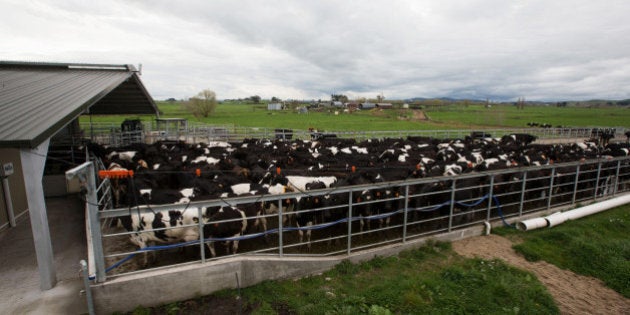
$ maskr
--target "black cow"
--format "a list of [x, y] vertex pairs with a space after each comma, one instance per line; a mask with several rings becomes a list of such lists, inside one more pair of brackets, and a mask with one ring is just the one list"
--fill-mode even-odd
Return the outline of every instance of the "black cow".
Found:
[[535, 141], [537, 138], [536, 136], [528, 134], [516, 133], [517, 134], [512, 134], [503, 136], [501, 139], [501, 144], [504, 145], [511, 145], [526, 146]]
[[[242, 235], [247, 228], [247, 217], [243, 211], [233, 207], [221, 207], [213, 214], [210, 217], [204, 225], [203, 230], [205, 239], [230, 238], [234, 238]], [[239, 240], [225, 240], [226, 252], [228, 254], [237, 254]], [[216, 252], [214, 246], [214, 241], [207, 241], [212, 257], [216, 257]]]

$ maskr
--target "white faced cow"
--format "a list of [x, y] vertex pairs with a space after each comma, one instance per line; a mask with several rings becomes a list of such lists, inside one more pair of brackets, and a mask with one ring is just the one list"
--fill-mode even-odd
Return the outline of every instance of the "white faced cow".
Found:
[[[197, 225], [199, 221], [197, 208], [192, 207], [182, 211], [162, 211], [143, 213], [133, 213], [129, 216], [121, 217], [120, 221], [126, 230], [134, 233], [130, 235], [130, 241], [141, 249], [154, 245], [158, 243], [165, 244], [194, 241], [199, 239], [199, 229]], [[145, 252], [143, 264], [145, 267], [149, 264], [148, 257]]]

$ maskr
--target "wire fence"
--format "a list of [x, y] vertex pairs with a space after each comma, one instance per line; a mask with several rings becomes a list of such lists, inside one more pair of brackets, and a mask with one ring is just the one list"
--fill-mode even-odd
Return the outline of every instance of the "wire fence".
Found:
[[[286, 193], [281, 195], [257, 195], [242, 197], [189, 202], [184, 204], [159, 205], [112, 209], [101, 207], [90, 207], [90, 229], [99, 231], [90, 241], [98, 242], [93, 255], [95, 269], [89, 273], [101, 282], [121, 275], [142, 272], [147, 269], [166, 268], [176, 265], [201, 263], [236, 255], [307, 256], [322, 256], [345, 255], [365, 249], [406, 242], [419, 238], [452, 231], [489, 221], [502, 220], [507, 226], [509, 221], [527, 214], [559, 207], [571, 207], [628, 192], [630, 188], [630, 157], [602, 159], [461, 175], [454, 177], [437, 177]], [[142, 231], [129, 231], [107, 224], [126, 216], [148, 216], [177, 210], [203, 219], [175, 226], [159, 228], [145, 226]], [[208, 220], [207, 211], [217, 207], [225, 207], [266, 209], [259, 214], [248, 215], [245, 233], [235, 232], [231, 235], [204, 234], [208, 226], [227, 226], [234, 223], [242, 224], [243, 218]], [[128, 240], [132, 237], [148, 233], [156, 235], [180, 234], [185, 231], [197, 236], [191, 241], [151, 245], [139, 249]], [[159, 257], [147, 268], [137, 254], [144, 256], [149, 253]], [[213, 246], [225, 242], [227, 246]]]

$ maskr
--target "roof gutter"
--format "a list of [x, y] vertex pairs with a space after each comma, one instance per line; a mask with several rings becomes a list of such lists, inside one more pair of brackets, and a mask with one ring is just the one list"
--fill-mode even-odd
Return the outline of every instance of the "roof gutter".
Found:
[[39, 62], [8, 61], [0, 61], [0, 68], [19, 67], [26, 67], [47, 68], [45, 67], [51, 68], [75, 70], [79, 69], [90, 70], [124, 71], [135, 72], [139, 72], [134, 65], [128, 64], [119, 65], [111, 64], [101, 64], [79, 63], [61, 63]]

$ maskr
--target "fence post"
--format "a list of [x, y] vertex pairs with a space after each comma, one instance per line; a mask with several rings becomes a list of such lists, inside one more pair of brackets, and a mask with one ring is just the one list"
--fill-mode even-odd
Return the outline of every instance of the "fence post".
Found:
[[278, 242], [279, 252], [279, 257], [283, 257], [283, 232], [282, 205], [282, 198], [278, 199], [278, 234], [279, 238]]
[[205, 238], [203, 228], [204, 223], [203, 220], [202, 211], [202, 207], [197, 207], [198, 211], [198, 227], [199, 231], [200, 247], [200, 254], [202, 263], [205, 263]]
[[578, 185], [579, 180], [580, 168], [581, 165], [578, 164], [576, 168], [576, 170], [574, 186], [572, 200], [572, 204], [575, 204], [576, 200]]
[[406, 242], [406, 238], [408, 222], [408, 210], [409, 190], [409, 185], [408, 183], [405, 187], [405, 196], [404, 207], [403, 226], [403, 231], [402, 242], [404, 243]]
[[348, 232], [347, 239], [347, 254], [349, 255], [351, 252], [351, 245], [352, 225], [352, 208], [353, 204], [352, 195], [353, 191], [349, 191], [349, 196], [348, 201], [349, 199], [348, 210], [348, 227], [347, 234]]
[[599, 189], [599, 185], [601, 170], [602, 163], [600, 159], [598, 162], [598, 167], [596, 179], [594, 193], [593, 199], [596, 200], [597, 200], [597, 193]]
[[549, 189], [547, 204], [547, 210], [550, 210], [551, 208], [552, 198], [554, 181], [555, 177], [555, 166], [552, 170], [550, 178], [550, 182]]
[[99, 218], [98, 199], [96, 189], [97, 189], [95, 176], [95, 168], [93, 162], [88, 162], [85, 164], [86, 168], [86, 178], [88, 186], [87, 196], [86, 196], [88, 211], [88, 221], [91, 227], [91, 234], [94, 253], [96, 272], [96, 278], [97, 282], [104, 282], [106, 279], [104, 258]]
[[487, 217], [486, 221], [490, 222], [491, 213], [492, 201], [493, 193], [494, 179], [494, 175], [491, 175], [490, 182], [488, 197]]
[[81, 183], [86, 189], [85, 196], [86, 202], [88, 227], [89, 229], [91, 239], [91, 243], [94, 253], [96, 281], [99, 282], [104, 282], [106, 278], [105, 271], [104, 257], [102, 243], [101, 230], [99, 214], [99, 208], [97, 192], [95, 169], [94, 162], [88, 161], [70, 170], [66, 171], [66, 179], [71, 179], [77, 177]]
[[526, 170], [523, 174], [522, 185], [520, 201], [519, 206], [519, 217], [521, 217], [523, 213], [524, 204], [526, 187], [527, 177], [527, 172]]
[[90, 285], [89, 281], [89, 277], [87, 264], [85, 260], [81, 260], [80, 263], [82, 274], [83, 281], [85, 289], [86, 299], [87, 304], [88, 308], [88, 314], [92, 315], [96, 314], [95, 313], [92, 294]]
[[453, 179], [451, 189], [450, 208], [449, 215], [448, 232], [451, 232], [452, 230], [453, 219], [455, 200], [455, 195], [456, 183], [456, 179]]
[[618, 191], [619, 180], [619, 176], [621, 164], [621, 161], [618, 161], [616, 171], [615, 179], [614, 183], [615, 182], [613, 190], [613, 196], [615, 196]]

